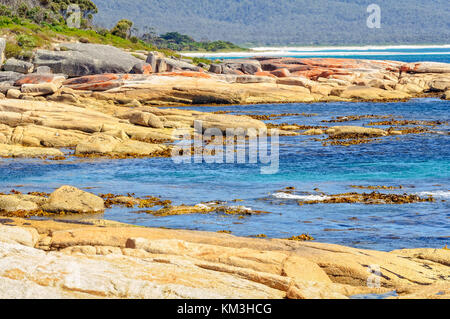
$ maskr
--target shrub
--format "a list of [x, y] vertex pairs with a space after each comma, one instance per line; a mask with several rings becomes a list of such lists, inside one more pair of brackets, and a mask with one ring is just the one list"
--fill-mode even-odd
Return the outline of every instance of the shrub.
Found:
[[22, 48], [18, 45], [14, 43], [8, 42], [6, 43], [5, 52], [5, 56], [7, 59], [12, 58], [20, 58], [22, 54]]
[[19, 34], [21, 35], [16, 36], [16, 38], [18, 45], [27, 50], [34, 49], [37, 45], [35, 38], [31, 36], [23, 34]]
[[121, 19], [111, 31], [111, 35], [112, 34], [121, 38], [127, 39], [129, 37], [130, 31], [133, 25], [133, 21], [132, 23], [131, 21], [126, 19]]

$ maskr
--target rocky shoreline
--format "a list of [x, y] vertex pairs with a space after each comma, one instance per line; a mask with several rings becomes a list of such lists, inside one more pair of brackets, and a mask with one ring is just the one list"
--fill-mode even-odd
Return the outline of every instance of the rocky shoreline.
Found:
[[[225, 132], [227, 128], [236, 128], [264, 130], [268, 128], [264, 122], [250, 117], [172, 109], [161, 109], [156, 106], [208, 105], [348, 101], [396, 101], [431, 95], [447, 99], [450, 95], [450, 64], [428, 62], [414, 63], [344, 59], [257, 58], [246, 60], [232, 60], [210, 65], [203, 64], [193, 65], [185, 60], [165, 56], [159, 52], [127, 52], [111, 46], [85, 43], [64, 43], [55, 45], [53, 51], [37, 49], [31, 62], [8, 59], [3, 66], [0, 77], [0, 157], [39, 157], [63, 159], [69, 154], [79, 156], [108, 156], [112, 158], [170, 156], [169, 142], [174, 140], [174, 129], [184, 129], [194, 133], [194, 121], [202, 121], [204, 128], [217, 128]], [[377, 129], [347, 127], [348, 134], [366, 132], [361, 135], [369, 135]], [[294, 134], [321, 135], [325, 132], [317, 128], [302, 131], [299, 126]], [[393, 133], [377, 131], [375, 135], [399, 134], [398, 130]], [[292, 129], [284, 130], [280, 134], [289, 135]], [[63, 153], [60, 149], [69, 149], [73, 151]]]
[[[264, 132], [276, 127], [282, 135], [324, 135], [323, 145], [347, 145], [363, 143], [385, 137], [426, 132], [443, 123], [411, 122], [387, 118], [370, 126], [391, 125], [389, 129], [335, 124], [350, 121], [351, 117], [332, 118], [326, 126], [307, 127], [300, 124], [278, 125], [262, 122], [271, 118], [195, 111], [173, 108], [177, 106], [347, 101], [396, 101], [425, 96], [450, 97], [450, 65], [430, 62], [412, 63], [342, 59], [326, 59], [260, 58], [194, 65], [189, 61], [165, 56], [157, 52], [128, 52], [107, 46], [82, 43], [57, 44], [53, 51], [37, 50], [32, 61], [7, 60], [0, 73], [0, 157], [9, 158], [21, 157], [60, 161], [73, 157], [79, 159], [103, 157], [113, 159], [172, 156], [172, 142], [176, 141], [176, 130], [183, 129], [191, 138], [195, 132], [195, 122], [201, 122], [204, 128], [215, 128], [224, 133], [229, 127]], [[0, 194], [0, 298], [347, 298], [355, 295], [396, 291], [400, 298], [449, 298], [450, 254], [447, 249], [411, 249], [388, 252], [379, 252], [313, 242], [304, 234], [291, 238], [297, 240], [241, 238], [225, 234], [138, 227], [103, 220], [85, 219], [73, 221], [57, 219], [60, 215], [98, 213], [113, 205], [136, 206], [144, 209], [162, 206], [155, 214], [159, 216], [206, 213], [219, 210], [225, 214], [245, 215], [253, 213], [240, 208], [170, 205], [160, 198], [137, 198], [107, 194], [99, 196], [68, 186], [63, 186], [52, 193]], [[386, 202], [398, 204], [414, 201], [431, 201], [431, 198], [381, 196], [376, 192], [362, 196], [355, 193], [330, 195], [329, 203], [354, 202]], [[381, 272], [375, 279], [380, 281], [380, 288], [368, 288], [371, 265], [378, 265]], [[35, 220], [49, 215], [57, 220]], [[4, 49], [0, 38], [0, 52]], [[411, 129], [403, 125], [417, 125]]]
[[[449, 280], [450, 251], [443, 249], [408, 249], [389, 252], [382, 252], [358, 249], [329, 244], [272, 239], [240, 238], [225, 234], [180, 230], [158, 229], [132, 226], [104, 220], [62, 221], [43, 221], [15, 218], [1, 218], [0, 223], [0, 249], [2, 256], [0, 263], [0, 296], [4, 298], [238, 298], [298, 299], [333, 298], [347, 298], [362, 294], [384, 294], [395, 290], [399, 298], [448, 298], [450, 293]], [[379, 288], [370, 288], [371, 274], [370, 268], [376, 265], [382, 274], [374, 278], [380, 282]]]
[[242, 60], [224, 60], [220, 63], [194, 65], [191, 60], [165, 56], [159, 52], [127, 52], [111, 46], [85, 43], [61, 43], [54, 45], [53, 50], [36, 50], [31, 61], [7, 60], [0, 71], [0, 91], [10, 98], [76, 102], [76, 97], [69, 97], [67, 92], [61, 92], [60, 88], [72, 90], [83, 96], [93, 96], [95, 92], [105, 92], [104, 98], [113, 100], [122, 97], [133, 98], [146, 105], [254, 104], [259, 103], [279, 103], [300, 102], [305, 103], [335, 101], [389, 101], [404, 100], [429, 94], [449, 99], [450, 64], [430, 62], [408, 63], [389, 61], [325, 58], [272, 58], [260, 57]]

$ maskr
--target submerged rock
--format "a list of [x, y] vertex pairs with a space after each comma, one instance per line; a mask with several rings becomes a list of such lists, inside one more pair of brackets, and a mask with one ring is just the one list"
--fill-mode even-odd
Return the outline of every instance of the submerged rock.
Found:
[[365, 136], [369, 137], [376, 136], [387, 136], [388, 132], [384, 130], [380, 129], [362, 127], [354, 126], [336, 126], [330, 128], [325, 131], [330, 137], [339, 138], [344, 138], [348, 136], [352, 137], [355, 136], [361, 136], [361, 137]]

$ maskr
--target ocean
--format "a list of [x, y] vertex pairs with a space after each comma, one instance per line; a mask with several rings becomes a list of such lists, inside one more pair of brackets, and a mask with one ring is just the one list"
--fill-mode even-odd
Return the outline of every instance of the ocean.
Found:
[[397, 46], [363, 46], [359, 47], [355, 46], [351, 47], [261, 47], [251, 48], [252, 51], [246, 52], [214, 53], [184, 53], [185, 56], [206, 58], [211, 59], [236, 59], [260, 56], [287, 57], [308, 58], [313, 57], [317, 58], [324, 57], [364, 59], [379, 60], [391, 60], [407, 62], [411, 62], [430, 61], [447, 63], [450, 59], [450, 45], [401, 45]]

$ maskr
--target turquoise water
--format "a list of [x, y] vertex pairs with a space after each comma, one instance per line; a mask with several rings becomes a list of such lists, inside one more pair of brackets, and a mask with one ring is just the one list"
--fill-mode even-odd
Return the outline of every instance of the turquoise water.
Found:
[[[450, 130], [448, 124], [435, 127], [436, 133], [383, 138], [379, 142], [349, 146], [326, 146], [308, 136], [280, 137], [280, 171], [273, 175], [260, 175], [261, 164], [176, 164], [168, 158], [114, 160], [72, 160], [57, 162], [23, 159], [4, 159], [0, 161], [0, 193], [14, 189], [22, 191], [50, 191], [66, 183], [79, 187], [92, 187], [91, 192], [125, 194], [131, 192], [138, 196], [153, 195], [172, 200], [176, 204], [195, 204], [214, 200], [225, 201], [227, 205], [243, 205], [254, 210], [267, 211], [271, 214], [252, 215], [243, 219], [218, 214], [159, 217], [136, 213], [138, 209], [113, 208], [100, 217], [139, 225], [212, 231], [231, 230], [235, 235], [250, 236], [264, 233], [269, 237], [284, 238], [305, 233], [312, 235], [318, 241], [381, 250], [418, 247], [430, 247], [441, 248], [450, 242]], [[313, 117], [291, 116], [270, 121], [276, 123], [295, 123], [307, 125], [334, 125], [321, 121], [344, 115], [387, 115], [406, 120], [450, 121], [450, 102], [437, 99], [416, 99], [403, 103], [332, 103], [235, 106], [209, 108], [201, 107], [191, 109], [203, 111], [216, 111], [249, 112], [253, 114], [290, 113], [316, 113]], [[298, 206], [296, 200], [276, 198], [277, 191], [289, 186], [296, 187], [296, 195], [314, 195], [316, 187], [328, 194], [356, 191], [350, 185], [371, 185], [404, 186], [401, 190], [387, 192], [433, 194], [437, 201], [433, 203], [419, 203], [403, 205], [324, 204]], [[370, 119], [346, 123], [342, 125], [363, 125], [375, 120]], [[235, 204], [234, 199], [244, 200]]]
[[383, 60], [401, 61], [406, 62], [417, 62], [428, 61], [450, 63], [450, 45], [446, 45], [439, 47], [434, 46], [421, 48], [407, 47], [393, 47], [373, 48], [356, 47], [302, 48], [268, 48], [264, 51], [238, 53], [216, 54], [188, 54], [186, 55], [199, 56], [211, 59], [230, 59], [245, 58], [257, 56], [266, 56], [281, 57], [285, 56], [301, 58], [347, 58], [360, 59]]

